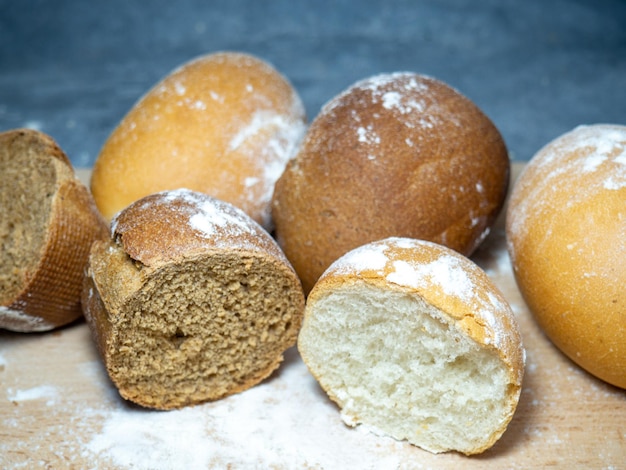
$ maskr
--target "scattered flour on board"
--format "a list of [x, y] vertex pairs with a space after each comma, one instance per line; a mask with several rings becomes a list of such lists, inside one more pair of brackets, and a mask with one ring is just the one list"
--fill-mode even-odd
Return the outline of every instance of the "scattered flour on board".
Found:
[[20, 402], [33, 400], [46, 399], [48, 404], [53, 404], [55, 399], [58, 397], [58, 392], [57, 388], [50, 385], [41, 385], [26, 389], [13, 391], [12, 389], [7, 390], [7, 398], [11, 401], [16, 402]]
[[274, 377], [244, 392], [212, 403], [165, 412], [129, 408], [120, 403], [117, 408], [107, 413], [102, 428], [85, 444], [85, 452], [109, 461], [118, 468], [148, 468], [155, 470], [178, 468], [197, 470], [212, 468], [350, 468], [371, 468], [371, 461], [383, 468], [396, 468], [401, 460], [397, 450], [407, 444], [354, 431], [344, 426], [335, 406], [326, 399], [293, 349], [287, 352], [293, 358]]
[[206, 430], [206, 424], [202, 414], [195, 407], [169, 412], [154, 412], [137, 409], [123, 409], [115, 410], [106, 416], [102, 430], [86, 445], [86, 449], [95, 454], [108, 458], [117, 466], [128, 468], [138, 467], [154, 469], [185, 468], [191, 470], [209, 468], [211, 457], [211, 446], [206, 444], [211, 442]]

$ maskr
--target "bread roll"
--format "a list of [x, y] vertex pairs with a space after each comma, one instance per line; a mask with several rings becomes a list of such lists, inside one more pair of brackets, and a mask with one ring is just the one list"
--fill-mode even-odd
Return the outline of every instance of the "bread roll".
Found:
[[37, 332], [49, 330], [65, 325], [82, 316], [80, 302], [82, 279], [89, 249], [93, 240], [108, 237], [108, 227], [99, 214], [88, 190], [77, 178], [68, 158], [51, 137], [35, 130], [17, 129], [0, 133], [0, 206], [2, 213], [0, 220], [0, 328], [21, 332]]
[[578, 127], [549, 143], [532, 158], [519, 178], [512, 192], [506, 220], [508, 248], [518, 286], [538, 323], [556, 346], [577, 364], [602, 380], [622, 388], [626, 387], [626, 126], [598, 124]]
[[112, 240], [95, 243], [91, 251], [83, 295], [85, 315], [92, 330], [109, 376], [123, 397], [145, 407], [170, 409], [217, 399], [246, 389], [260, 382], [279, 366], [285, 350], [295, 344], [304, 309], [304, 297], [299, 280], [275, 242], [259, 225], [237, 208], [202, 193], [181, 189], [161, 192], [142, 198], [122, 211], [112, 221]]
[[351, 249], [371, 241], [393, 236], [402, 236], [429, 240], [448, 246], [466, 255], [470, 255], [485, 237], [501, 208], [507, 191], [510, 165], [506, 148], [501, 135], [489, 119], [467, 98], [441, 81], [413, 73], [395, 73], [375, 76], [356, 83], [327, 104], [311, 124], [296, 158], [288, 166], [276, 185], [273, 207], [277, 239], [303, 281], [307, 292], [330, 263]]
[[456, 451], [469, 455], [479, 453], [491, 447], [503, 434], [515, 411], [520, 394], [524, 367], [524, 352], [517, 323], [504, 297], [480, 268], [457, 252], [431, 242], [402, 238], [391, 238], [361, 246], [349, 252], [332, 264], [319, 280], [309, 295], [298, 345], [303, 360], [332, 400], [340, 406], [342, 419], [350, 426], [362, 425], [376, 433], [407, 441], [433, 453]]
[[202, 56], [182, 65], [154, 86], [126, 115], [105, 143], [94, 165], [91, 186], [98, 207], [107, 219], [132, 202], [146, 195], [163, 190], [184, 187], [203, 192], [236, 205], [267, 229], [271, 228], [270, 203], [275, 182], [292, 156], [305, 131], [305, 112], [300, 98], [288, 80], [269, 64], [253, 56], [232, 52], [222, 52]]

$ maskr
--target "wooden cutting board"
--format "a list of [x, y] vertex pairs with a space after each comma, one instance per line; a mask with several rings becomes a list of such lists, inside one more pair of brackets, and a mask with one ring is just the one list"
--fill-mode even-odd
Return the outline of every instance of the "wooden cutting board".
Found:
[[[434, 455], [413, 446], [342, 425], [336, 405], [331, 403], [304, 366], [295, 348], [289, 350], [279, 371], [257, 387], [214, 403], [167, 412], [145, 410], [122, 401], [106, 375], [84, 321], [54, 332], [39, 334], [0, 333], [0, 468], [107, 469], [304, 468], [343, 469], [502, 468], [626, 468], [626, 391], [608, 385], [585, 373], [553, 347], [535, 324], [516, 287], [509, 262], [501, 219], [474, 259], [489, 274], [508, 299], [518, 319], [527, 353], [526, 373], [518, 409], [505, 434], [494, 447], [480, 456], [466, 457], [453, 453]], [[87, 182], [89, 171], [79, 171], [81, 178]], [[522, 166], [515, 164], [514, 176]]]

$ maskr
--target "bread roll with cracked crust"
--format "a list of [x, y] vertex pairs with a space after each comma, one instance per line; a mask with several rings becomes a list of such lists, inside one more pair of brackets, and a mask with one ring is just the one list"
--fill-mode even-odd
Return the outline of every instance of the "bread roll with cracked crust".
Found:
[[285, 350], [295, 344], [304, 309], [304, 297], [299, 279], [271, 236], [239, 209], [202, 193], [182, 189], [162, 192], [142, 198], [123, 210], [112, 221], [112, 239], [95, 243], [90, 253], [88, 270], [83, 291], [85, 313], [109, 375], [123, 397], [145, 407], [171, 409], [217, 399], [245, 390], [260, 382], [279, 366]]
[[560, 350], [581, 367], [604, 381], [622, 388], [626, 387], [626, 126], [605, 124], [578, 127], [560, 136], [538, 151], [525, 168], [512, 191], [506, 219], [507, 242], [516, 280], [525, 300], [541, 328]]
[[361, 425], [376, 433], [407, 441], [433, 453], [456, 451], [469, 455], [480, 453], [491, 447], [503, 434], [516, 409], [521, 390], [525, 357], [518, 325], [510, 307], [503, 296], [479, 267], [455, 251], [434, 243], [403, 238], [390, 238], [358, 247], [335, 261], [321, 277], [309, 295], [298, 345], [302, 358], [329, 397], [340, 406], [342, 419], [350, 426]]
[[502, 207], [508, 187], [510, 163], [503, 139], [489, 118], [471, 101], [441, 81], [414, 73], [381, 74], [358, 82], [326, 104], [312, 123], [298, 152], [276, 184], [273, 202], [273, 214], [278, 241], [299, 274], [307, 292], [330, 263], [349, 250], [368, 242], [392, 236], [402, 236], [428, 240], [445, 245], [467, 255], [471, 254], [487, 234]]
[[271, 229], [270, 203], [275, 182], [294, 153], [305, 131], [305, 112], [300, 97], [287, 79], [268, 63], [248, 54], [233, 52], [221, 52], [201, 56], [182, 65], [154, 86], [126, 115], [106, 141], [94, 165], [91, 186], [98, 207], [107, 219], [132, 202], [154, 192], [183, 187], [206, 193], [237, 206], [266, 228]]
[[80, 301], [83, 274], [92, 240], [108, 238], [108, 226], [99, 214], [89, 191], [77, 178], [69, 159], [51, 137], [39, 131], [28, 129], [15, 129], [0, 133], [0, 206], [2, 213], [0, 221], [0, 328], [21, 332], [37, 332], [50, 330], [68, 324], [82, 316]]

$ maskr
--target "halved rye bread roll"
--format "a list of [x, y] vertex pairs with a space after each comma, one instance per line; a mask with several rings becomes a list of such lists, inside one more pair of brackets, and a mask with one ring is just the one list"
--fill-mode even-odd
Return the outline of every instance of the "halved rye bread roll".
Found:
[[83, 294], [85, 313], [109, 375], [123, 397], [145, 407], [170, 409], [217, 399], [245, 390], [266, 378], [280, 365], [285, 350], [295, 344], [304, 311], [304, 296], [299, 279], [278, 246], [267, 232], [242, 211], [229, 204], [202, 193], [181, 189], [156, 193], [140, 199], [119, 213], [112, 221], [112, 238], [93, 244]]
[[108, 238], [108, 225], [100, 215], [89, 191], [77, 178], [69, 159], [52, 138], [41, 132], [29, 129], [15, 129], [0, 133], [0, 209], [2, 213], [0, 220], [0, 328], [23, 332], [47, 331], [67, 324], [82, 316], [80, 301], [83, 275], [90, 247], [94, 240]]

